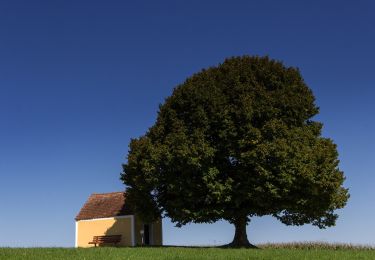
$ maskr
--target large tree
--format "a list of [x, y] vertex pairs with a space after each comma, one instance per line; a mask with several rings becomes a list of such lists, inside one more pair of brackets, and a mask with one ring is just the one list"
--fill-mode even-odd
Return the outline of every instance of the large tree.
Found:
[[286, 66], [281, 62], [264, 57], [243, 56], [226, 59], [222, 64], [203, 70], [187, 79], [184, 83], [176, 87], [172, 93], [159, 108], [156, 122], [143, 136], [131, 140], [127, 163], [123, 165], [123, 171], [121, 178], [127, 187], [127, 195], [135, 210], [146, 220], [153, 220], [161, 215], [169, 217], [179, 226], [189, 223], [210, 223], [223, 219], [235, 225], [235, 234], [231, 246], [252, 246], [247, 239], [246, 226], [252, 217], [257, 216], [272, 215], [286, 225], [301, 225], [309, 223], [320, 228], [332, 226], [338, 217], [334, 210], [344, 207], [349, 196], [348, 190], [342, 187], [344, 176], [338, 167], [339, 162], [337, 149], [332, 140], [321, 135], [322, 123], [316, 121], [312, 118], [320, 112], [315, 103], [313, 93], [305, 83], [298, 69]]

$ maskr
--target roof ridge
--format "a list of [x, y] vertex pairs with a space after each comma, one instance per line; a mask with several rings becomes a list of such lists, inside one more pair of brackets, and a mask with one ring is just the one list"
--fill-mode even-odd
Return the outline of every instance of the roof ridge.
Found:
[[105, 195], [112, 194], [121, 193], [125, 194], [127, 192], [123, 191], [116, 191], [118, 192], [114, 192], [102, 193], [92, 193], [92, 195]]

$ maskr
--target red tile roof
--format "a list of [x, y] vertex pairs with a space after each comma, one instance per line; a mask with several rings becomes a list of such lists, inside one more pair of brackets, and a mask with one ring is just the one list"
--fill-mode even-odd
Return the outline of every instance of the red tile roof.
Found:
[[126, 197], [124, 192], [113, 192], [111, 193], [105, 193], [101, 194], [93, 193], [88, 199], [74, 220], [82, 220], [98, 218], [102, 218], [120, 216], [133, 214], [129, 208], [125, 204]]

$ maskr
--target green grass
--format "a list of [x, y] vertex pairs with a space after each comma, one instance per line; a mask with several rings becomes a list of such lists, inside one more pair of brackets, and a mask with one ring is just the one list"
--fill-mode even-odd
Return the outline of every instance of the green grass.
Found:
[[134, 248], [115, 248], [109, 247], [84, 249], [64, 248], [0, 248], [0, 259], [98, 259], [375, 259], [375, 250], [369, 247], [334, 244], [335, 245], [312, 243], [293, 243], [291, 244], [270, 244], [260, 245], [262, 249], [230, 249], [218, 248], [176, 247]]

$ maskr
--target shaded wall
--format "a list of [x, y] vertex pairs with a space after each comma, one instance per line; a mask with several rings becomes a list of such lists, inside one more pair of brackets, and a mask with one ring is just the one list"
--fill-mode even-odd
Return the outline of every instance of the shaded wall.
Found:
[[[155, 222], [151, 223], [146, 223], [150, 225], [150, 245], [154, 245], [158, 246], [162, 245], [162, 219], [160, 219]], [[142, 238], [140, 232], [142, 230], [145, 223], [139, 217], [135, 216], [135, 242], [138, 246], [142, 245]]]

